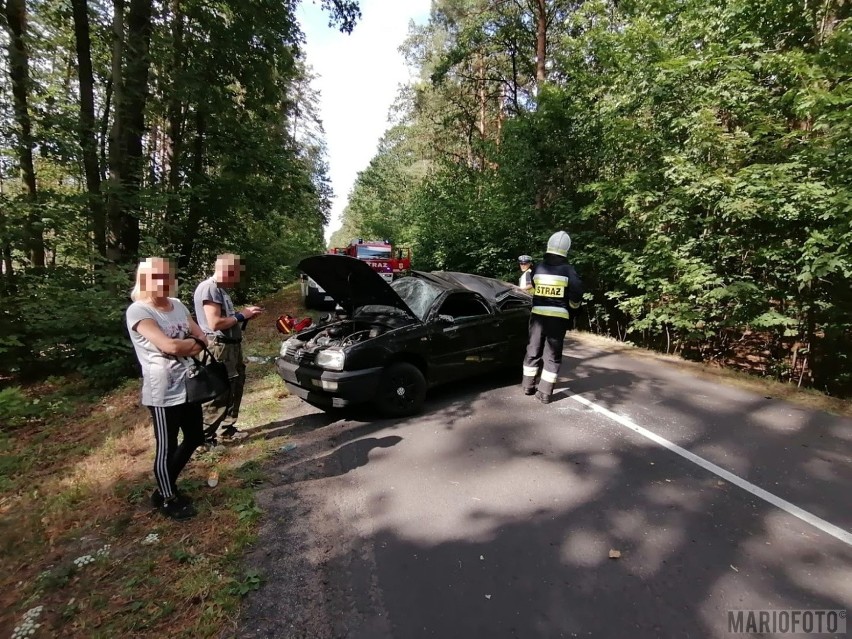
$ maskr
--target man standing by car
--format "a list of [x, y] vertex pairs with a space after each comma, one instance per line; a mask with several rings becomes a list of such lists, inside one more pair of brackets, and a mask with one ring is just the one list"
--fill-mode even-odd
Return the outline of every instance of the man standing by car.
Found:
[[521, 274], [518, 285], [524, 291], [532, 291], [532, 258], [528, 255], [521, 255], [518, 259], [520, 270], [521, 268]]
[[215, 445], [219, 428], [223, 440], [234, 441], [248, 436], [236, 427], [245, 381], [245, 365], [241, 346], [243, 329], [248, 320], [264, 311], [259, 306], [248, 306], [236, 313], [231, 298], [226, 289], [236, 285], [244, 268], [238, 255], [222, 254], [217, 257], [214, 275], [200, 283], [194, 293], [194, 306], [198, 324], [208, 337], [211, 351], [218, 360], [224, 362], [229, 374], [229, 389], [211, 401], [202, 405], [204, 418], [205, 443]]
[[[561, 360], [565, 334], [570, 325], [570, 310], [580, 308], [583, 294], [582, 283], [573, 266], [567, 263], [567, 254], [572, 241], [566, 232], [560, 230], [549, 238], [544, 260], [532, 269], [533, 305], [530, 318], [528, 345], [523, 365], [522, 389], [526, 395], [533, 395], [544, 404], [550, 403]], [[540, 381], [536, 387], [536, 380], [540, 371]]]

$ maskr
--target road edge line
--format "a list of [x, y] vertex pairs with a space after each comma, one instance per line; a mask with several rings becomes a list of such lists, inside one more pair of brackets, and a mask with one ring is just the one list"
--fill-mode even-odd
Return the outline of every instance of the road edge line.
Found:
[[711, 462], [654, 433], [636, 424], [630, 419], [617, 414], [579, 395], [571, 394], [570, 398], [669, 450], [761, 499], [848, 545], [852, 546], [852, 533], [845, 530], [749, 482]]

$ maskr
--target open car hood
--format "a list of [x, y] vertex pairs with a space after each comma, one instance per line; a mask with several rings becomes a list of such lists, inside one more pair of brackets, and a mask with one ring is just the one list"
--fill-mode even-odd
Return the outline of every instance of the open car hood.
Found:
[[417, 317], [389, 284], [364, 261], [345, 255], [326, 254], [308, 257], [302, 260], [297, 267], [314, 280], [339, 304], [345, 309], [351, 312], [368, 305], [383, 305], [398, 308], [417, 320]]

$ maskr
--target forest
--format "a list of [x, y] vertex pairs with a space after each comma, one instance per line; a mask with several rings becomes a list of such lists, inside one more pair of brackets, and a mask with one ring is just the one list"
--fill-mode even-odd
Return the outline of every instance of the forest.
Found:
[[[849, 0], [433, 0], [429, 22], [413, 26], [399, 50], [419, 80], [401, 88], [373, 161], [358, 175], [332, 246], [360, 237], [387, 237], [413, 250], [415, 269], [468, 271], [515, 280], [518, 254], [541, 256], [547, 236], [563, 228], [573, 237], [572, 259], [587, 285], [587, 301], [578, 327], [693, 359], [730, 366], [837, 395], [848, 395], [852, 378], [852, 107], [852, 29]], [[262, 296], [293, 280], [298, 259], [323, 250], [331, 196], [323, 129], [293, 0], [2, 0], [0, 24], [0, 379], [23, 380], [75, 371], [104, 386], [134, 371], [122, 320], [133, 270], [141, 256], [169, 255], [188, 287], [207, 273], [217, 252], [228, 250], [244, 256], [249, 279], [244, 295]], [[356, 30], [361, 8], [355, 0], [322, 0], [332, 29]]]
[[[294, 265], [303, 257], [323, 250], [323, 226], [327, 221], [331, 196], [322, 126], [317, 116], [317, 99], [301, 49], [304, 39], [295, 16], [296, 3], [260, 0], [2, 0], [0, 10], [0, 260], [0, 375], [24, 380], [76, 371], [95, 384], [107, 386], [135, 371], [122, 320], [138, 259], [153, 255], [171, 257], [189, 295], [193, 284], [210, 272], [217, 252], [240, 253], [251, 276], [243, 294], [263, 295], [294, 279]], [[331, 27], [350, 32], [361, 15], [356, 1], [322, 0]]]
[[852, 25], [848, 0], [772, 0], [434, 0], [428, 25], [413, 28], [400, 50], [420, 80], [401, 89], [379, 151], [359, 175], [332, 245], [356, 236], [389, 237], [412, 248], [416, 268], [466, 271], [516, 279], [518, 254], [541, 258], [548, 235], [566, 229], [574, 240], [571, 257], [587, 286], [587, 302], [578, 327], [695, 360], [727, 366], [845, 397], [852, 388], [852, 190]]

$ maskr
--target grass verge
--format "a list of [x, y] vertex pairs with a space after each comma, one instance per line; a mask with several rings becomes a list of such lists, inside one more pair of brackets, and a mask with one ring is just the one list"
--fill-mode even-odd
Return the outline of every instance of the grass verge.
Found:
[[[291, 286], [264, 302], [268, 313], [250, 324], [244, 351], [250, 359], [240, 426], [253, 435], [240, 445], [195, 454], [178, 482], [194, 499], [200, 515], [183, 523], [162, 518], [150, 505], [154, 441], [148, 411], [139, 406], [139, 381], [130, 381], [104, 397], [86, 396], [82, 380], [55, 379], [21, 390], [28, 404], [20, 409], [15, 424], [4, 424], [0, 433], [0, 634], [5, 636], [110, 638], [130, 636], [138, 638], [230, 636], [236, 626], [242, 597], [260, 586], [264, 575], [244, 572], [241, 560], [246, 548], [254, 542], [261, 511], [254, 502], [254, 488], [263, 481], [262, 462], [283, 440], [264, 439], [264, 427], [281, 419], [281, 400], [287, 394], [272, 364], [281, 340], [273, 324], [280, 312], [301, 313], [297, 286]], [[217, 472], [219, 484], [210, 488], [207, 479]]]

